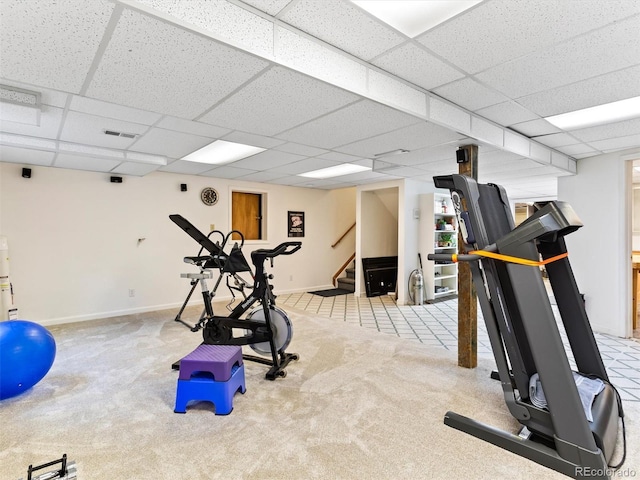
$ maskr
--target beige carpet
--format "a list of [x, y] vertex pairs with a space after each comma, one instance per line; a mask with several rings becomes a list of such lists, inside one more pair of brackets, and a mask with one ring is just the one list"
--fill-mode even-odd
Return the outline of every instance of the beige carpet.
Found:
[[[26, 394], [0, 402], [0, 480], [25, 479], [28, 465], [52, 461], [65, 453], [78, 464], [78, 480], [145, 479], [431, 479], [557, 479], [566, 477], [501, 449], [443, 425], [443, 415], [448, 409], [515, 432], [518, 427], [506, 410], [498, 382], [488, 379], [492, 364], [484, 360], [476, 370], [458, 369], [455, 356], [420, 344], [329, 319], [313, 317], [288, 309], [294, 325], [294, 336], [290, 351], [300, 353], [301, 359], [288, 367], [288, 377], [271, 382], [264, 379], [265, 366], [246, 361], [246, 394], [235, 396], [233, 413], [216, 417], [210, 403], [199, 403], [184, 414], [173, 413], [177, 374], [169, 365], [199, 345], [201, 337], [173, 321], [174, 311], [50, 327], [59, 347], [55, 363], [47, 377]], [[625, 467], [640, 476], [640, 441], [638, 429], [640, 405], [626, 404], [629, 456]]]

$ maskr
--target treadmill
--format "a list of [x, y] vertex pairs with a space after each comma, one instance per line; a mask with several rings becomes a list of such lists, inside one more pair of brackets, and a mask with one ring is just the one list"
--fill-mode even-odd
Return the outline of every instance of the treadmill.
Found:
[[[428, 259], [436, 261], [467, 261], [470, 265], [474, 284], [489, 336], [507, 408], [523, 427], [518, 435], [503, 431], [453, 412], [445, 413], [445, 424], [529, 459], [573, 478], [608, 479], [615, 471], [609, 465], [617, 442], [619, 417], [623, 417], [621, 398], [609, 380], [569, 263], [564, 237], [583, 226], [569, 204], [557, 201], [537, 205], [538, 211], [516, 228], [504, 187], [493, 184], [479, 184], [471, 178], [463, 175], [434, 176], [435, 187], [449, 189], [467, 254], [429, 254]], [[591, 409], [593, 421], [587, 419], [538, 264], [545, 262], [548, 275], [579, 374], [589, 378], [600, 378], [604, 384], [604, 390], [596, 396]], [[537, 373], [547, 402], [547, 408], [536, 407], [531, 401], [529, 381]]]

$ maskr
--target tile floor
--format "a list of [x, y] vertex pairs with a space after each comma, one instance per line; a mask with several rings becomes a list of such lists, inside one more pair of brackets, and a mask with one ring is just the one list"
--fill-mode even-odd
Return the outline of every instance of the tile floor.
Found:
[[[332, 297], [323, 297], [307, 293], [295, 293], [278, 295], [278, 304], [286, 309], [286, 305], [317, 315], [342, 320], [347, 323], [377, 330], [383, 333], [413, 340], [429, 345], [457, 351], [457, 298], [419, 306], [397, 305], [391, 297], [385, 296], [366, 298], [358, 298], [351, 295], [343, 295]], [[611, 381], [618, 389], [624, 401], [640, 402], [640, 342], [601, 334], [595, 336]], [[478, 307], [478, 357], [494, 358], [485, 326]], [[565, 333], [561, 332], [566, 347], [568, 345]]]

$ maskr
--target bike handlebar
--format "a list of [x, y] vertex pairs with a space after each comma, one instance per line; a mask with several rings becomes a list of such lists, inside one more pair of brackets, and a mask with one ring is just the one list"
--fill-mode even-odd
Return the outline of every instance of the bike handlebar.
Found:
[[294, 253], [300, 249], [303, 244], [299, 241], [290, 241], [282, 243], [273, 249], [259, 249], [252, 252], [250, 256], [255, 257], [272, 258], [281, 255], [290, 255]]

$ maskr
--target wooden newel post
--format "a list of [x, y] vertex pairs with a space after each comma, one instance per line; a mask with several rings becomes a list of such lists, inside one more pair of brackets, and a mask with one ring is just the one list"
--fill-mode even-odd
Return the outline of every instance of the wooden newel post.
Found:
[[[473, 284], [469, 263], [461, 262], [458, 267], [458, 365], [467, 368], [477, 368], [477, 296]], [[458, 155], [459, 174], [468, 176], [477, 181], [478, 175], [478, 145], [468, 145], [460, 148], [466, 155]], [[460, 232], [457, 245], [463, 245]], [[460, 164], [461, 159], [467, 160]]]

